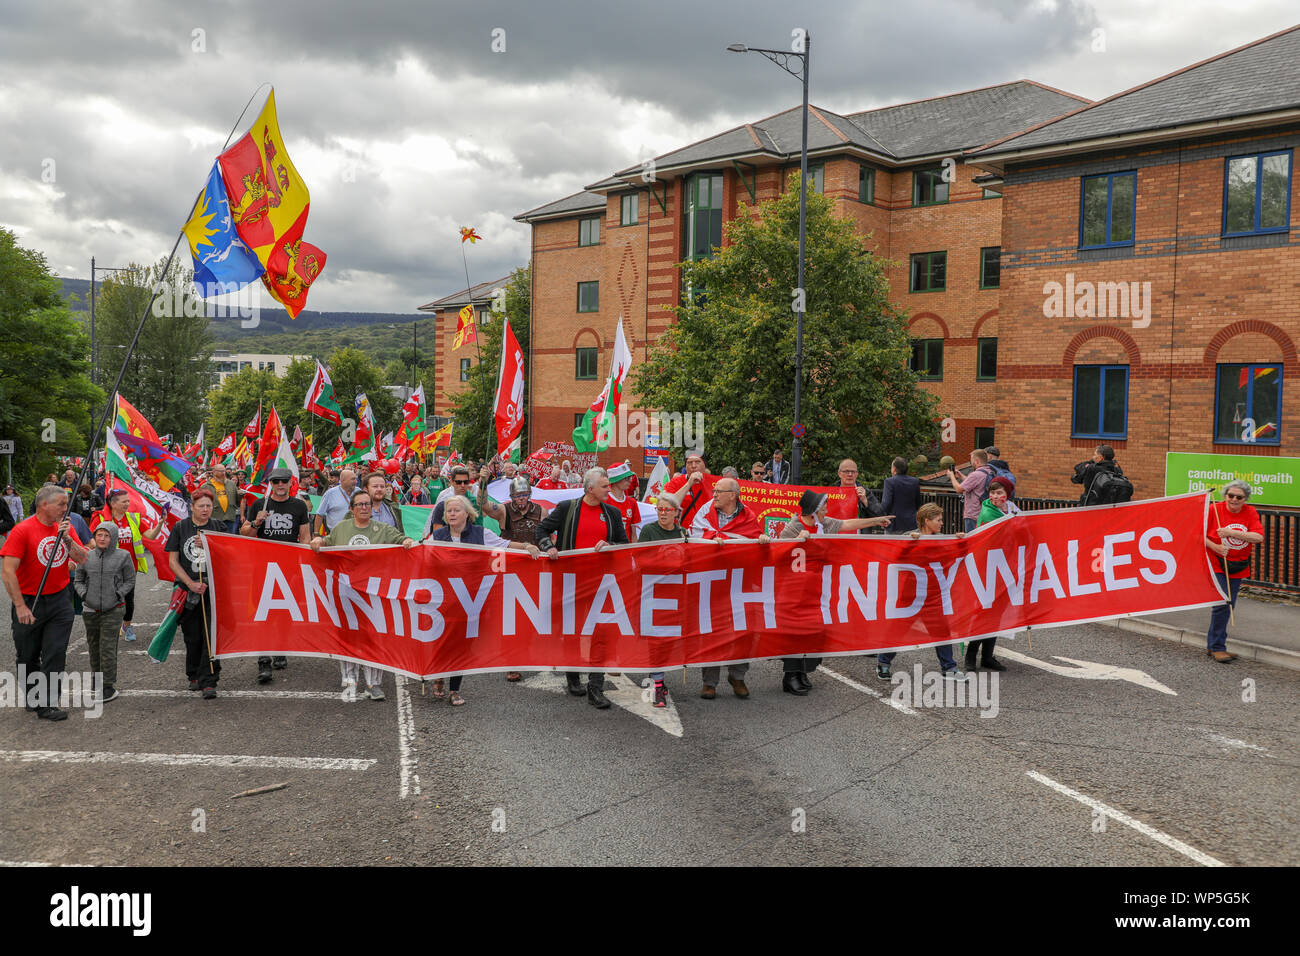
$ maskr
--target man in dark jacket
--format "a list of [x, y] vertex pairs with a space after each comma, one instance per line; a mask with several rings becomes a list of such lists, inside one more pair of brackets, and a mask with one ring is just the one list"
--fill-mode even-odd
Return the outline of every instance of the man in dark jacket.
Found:
[[124, 617], [126, 597], [134, 590], [136, 572], [131, 558], [118, 547], [119, 529], [116, 524], [105, 522], [98, 525], [93, 537], [94, 547], [85, 561], [74, 570], [74, 588], [83, 605], [83, 616], [92, 671], [102, 674], [101, 702], [107, 702], [116, 698], [118, 639]]
[[891, 533], [906, 533], [917, 529], [916, 511], [920, 504], [920, 480], [908, 474], [908, 463], [903, 457], [896, 457], [891, 464], [891, 476], [884, 481], [882, 505], [885, 514], [893, 515], [894, 519], [890, 529]]
[[[628, 540], [620, 512], [606, 501], [611, 487], [607, 473], [603, 468], [593, 467], [582, 476], [584, 495], [580, 498], [559, 502], [537, 527], [537, 546], [549, 556], [554, 557], [562, 550], [593, 549], [598, 551], [610, 544], [627, 544]], [[600, 709], [610, 708], [610, 702], [603, 693], [604, 672], [589, 672], [586, 693], [589, 703]], [[577, 697], [584, 694], [580, 672], [566, 672], [568, 692]]]
[[1096, 477], [1103, 472], [1115, 475], [1123, 475], [1122, 469], [1115, 461], [1114, 449], [1108, 445], [1101, 445], [1096, 448], [1091, 460], [1077, 464], [1070, 482], [1083, 485], [1084, 490], [1080, 497], [1080, 505], [1096, 503], [1088, 500]]

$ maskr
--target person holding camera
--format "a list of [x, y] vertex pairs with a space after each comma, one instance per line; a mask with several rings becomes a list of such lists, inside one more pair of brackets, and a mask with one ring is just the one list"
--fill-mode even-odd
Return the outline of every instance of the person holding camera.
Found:
[[970, 533], [977, 527], [985, 491], [994, 474], [988, 464], [989, 456], [983, 449], [975, 449], [970, 454], [971, 473], [960, 479], [955, 463], [949, 466], [949, 476], [954, 490], [963, 493], [963, 530]]

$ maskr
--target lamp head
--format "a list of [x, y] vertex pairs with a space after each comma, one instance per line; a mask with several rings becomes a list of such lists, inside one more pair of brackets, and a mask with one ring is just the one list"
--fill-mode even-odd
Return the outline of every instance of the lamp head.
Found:
[[741, 43], [732, 43], [726, 49], [731, 52], [741, 53], [748, 52], [748, 49], [746, 45]]

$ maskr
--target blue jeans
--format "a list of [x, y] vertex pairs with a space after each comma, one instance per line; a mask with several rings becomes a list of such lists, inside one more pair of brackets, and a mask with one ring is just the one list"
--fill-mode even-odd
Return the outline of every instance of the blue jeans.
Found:
[[1230, 606], [1234, 607], [1243, 578], [1227, 578], [1223, 572], [1217, 572], [1215, 576], [1220, 587], [1230, 595], [1229, 603], [1216, 605], [1212, 609], [1207, 639], [1207, 649], [1211, 651], [1226, 651], [1226, 631], [1230, 618]]
[[[953, 655], [953, 644], [936, 645], [935, 649], [942, 671], [946, 672], [957, 669], [957, 664]], [[878, 664], [883, 665], [891, 664], [898, 652], [881, 653], [877, 656]]]
[[973, 531], [978, 525], [978, 518], [963, 517], [964, 532], [969, 533]]

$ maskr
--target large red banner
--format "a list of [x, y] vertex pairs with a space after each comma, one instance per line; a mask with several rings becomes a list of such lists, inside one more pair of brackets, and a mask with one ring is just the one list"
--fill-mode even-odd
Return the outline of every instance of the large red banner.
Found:
[[307, 655], [363, 661], [415, 677], [491, 671], [542, 669], [640, 671], [788, 656], [830, 656], [919, 647], [1036, 627], [1049, 627], [1221, 602], [1203, 543], [1207, 497], [1196, 494], [1111, 506], [1023, 514], [991, 523], [964, 537], [819, 536], [804, 542], [657, 543], [564, 553], [554, 560], [461, 544], [327, 549], [318, 554], [303, 546], [222, 535], [207, 535], [214, 593], [216, 656]]

